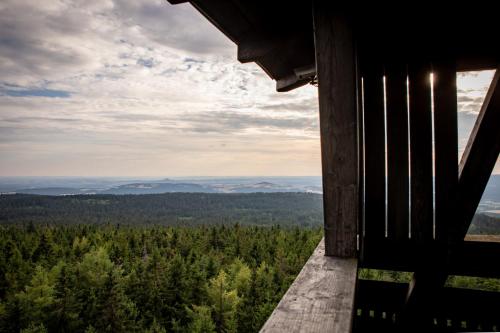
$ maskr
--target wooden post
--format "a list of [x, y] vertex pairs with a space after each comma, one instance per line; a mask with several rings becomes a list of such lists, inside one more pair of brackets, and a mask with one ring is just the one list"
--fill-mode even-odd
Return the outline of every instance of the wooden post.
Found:
[[358, 198], [358, 160], [357, 106], [356, 95], [356, 67], [352, 23], [348, 16], [337, 10], [328, 2], [317, 0], [313, 5], [315, 48], [318, 84], [323, 183], [324, 208], [325, 224], [325, 254], [330, 256], [347, 257], [357, 257]]

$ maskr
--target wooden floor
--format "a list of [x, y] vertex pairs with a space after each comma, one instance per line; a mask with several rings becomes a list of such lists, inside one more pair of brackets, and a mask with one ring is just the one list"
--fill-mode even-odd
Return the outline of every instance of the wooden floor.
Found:
[[324, 240], [323, 238], [293, 283], [261, 330], [261, 332], [284, 332], [288, 333], [299, 332], [350, 332], [352, 328], [356, 282], [357, 278], [357, 259], [347, 259], [325, 256]]

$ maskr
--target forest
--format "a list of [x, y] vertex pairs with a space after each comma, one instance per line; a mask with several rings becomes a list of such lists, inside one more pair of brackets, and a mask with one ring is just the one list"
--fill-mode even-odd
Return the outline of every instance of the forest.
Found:
[[294, 228], [241, 226], [237, 223], [232, 225], [185, 227], [99, 225], [0, 225], [0, 331], [5, 332], [248, 332], [256, 332], [261, 327], [304, 264], [322, 236], [321, 228]]
[[256, 332], [261, 327], [310, 255], [322, 236], [322, 197], [316, 194], [289, 193], [210, 194], [204, 193], [167, 193], [147, 195], [84, 195], [62, 196], [26, 195], [0, 195], [0, 331], [4, 332]]
[[288, 193], [248, 193], [244, 194], [184, 193], [173, 193], [138, 195], [87, 195], [53, 196], [20, 194], [12, 195], [0, 195], [0, 224], [38, 223], [63, 224], [97, 224], [118, 223], [122, 225], [155, 225], [178, 226], [194, 226], [212, 224], [232, 224], [237, 222], [243, 225], [280, 225], [307, 227], [322, 226], [323, 220], [322, 195], [310, 193]]
[[[276, 306], [322, 237], [322, 197], [316, 194], [292, 193], [213, 194], [201, 193], [167, 193], [147, 195], [78, 195], [70, 196], [8, 195], [0, 196], [0, 332], [218, 332], [257, 332]], [[500, 280], [457, 276], [451, 276], [446, 283], [450, 286], [500, 291]], [[411, 273], [360, 269], [359, 278], [403, 282], [410, 282]], [[482, 233], [499, 234], [497, 219], [477, 215], [472, 231], [480, 238]]]

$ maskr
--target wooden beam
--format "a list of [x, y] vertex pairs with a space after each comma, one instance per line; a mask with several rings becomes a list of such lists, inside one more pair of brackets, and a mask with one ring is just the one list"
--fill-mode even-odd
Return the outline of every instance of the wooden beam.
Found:
[[500, 68], [496, 71], [469, 139], [461, 160], [459, 168], [459, 189], [458, 208], [461, 210], [459, 215], [460, 219], [455, 225], [453, 232], [457, 233], [456, 238], [462, 240], [466, 234], [491, 174], [499, 155], [500, 149]]
[[357, 257], [358, 195], [359, 184], [358, 179], [358, 158], [356, 72], [353, 31], [350, 19], [340, 13], [329, 2], [317, 0], [313, 4], [316, 61], [318, 80], [319, 109], [322, 161], [325, 241], [326, 255], [342, 257]]
[[337, 333], [351, 332], [354, 309], [355, 289], [357, 278], [357, 259], [332, 257], [325, 256], [324, 238], [320, 243], [262, 328], [260, 332], [287, 333], [339, 332]]

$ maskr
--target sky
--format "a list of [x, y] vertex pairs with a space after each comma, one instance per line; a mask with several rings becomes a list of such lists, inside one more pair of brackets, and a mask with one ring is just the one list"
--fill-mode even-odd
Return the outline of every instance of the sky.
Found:
[[[1, 0], [0, 5], [0, 176], [266, 176], [321, 175], [316, 87], [308, 86], [286, 93], [275, 93], [275, 83], [255, 64], [239, 64], [236, 59], [236, 46], [188, 4], [172, 6], [163, 0], [50, 0], [39, 2], [20, 0]], [[458, 76], [460, 147], [464, 146], [492, 76], [492, 72], [462, 74]], [[500, 173], [500, 166], [498, 162], [495, 173]]]

